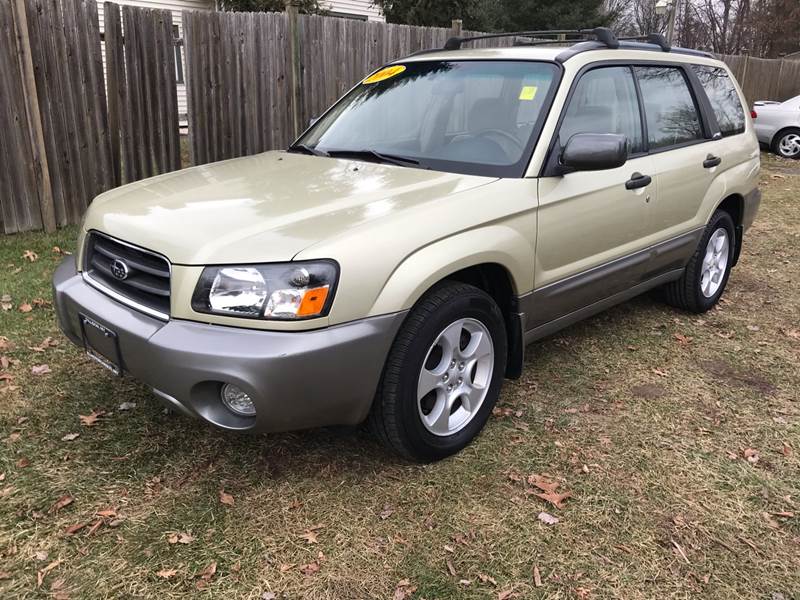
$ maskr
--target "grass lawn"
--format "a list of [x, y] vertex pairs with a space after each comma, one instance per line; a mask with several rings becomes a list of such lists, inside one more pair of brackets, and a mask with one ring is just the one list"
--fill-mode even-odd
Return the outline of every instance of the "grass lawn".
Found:
[[[763, 205], [719, 308], [699, 317], [678, 312], [645, 295], [530, 347], [523, 378], [505, 385], [496, 414], [478, 440], [456, 457], [426, 467], [402, 462], [360, 431], [336, 429], [257, 437], [222, 433], [202, 423], [165, 412], [145, 387], [128, 378], [116, 379], [66, 342], [57, 329], [50, 300], [50, 275], [61, 256], [52, 249], [74, 250], [75, 230], [0, 237], [0, 348], [0, 596], [19, 598], [181, 597], [194, 594], [222, 598], [688, 598], [800, 599], [800, 163], [764, 156]], [[570, 494], [560, 509], [535, 496], [534, 475], [548, 475]], [[560, 521], [550, 526], [537, 517], [544, 511]], [[39, 255], [34, 262], [22, 256], [29, 250]]]

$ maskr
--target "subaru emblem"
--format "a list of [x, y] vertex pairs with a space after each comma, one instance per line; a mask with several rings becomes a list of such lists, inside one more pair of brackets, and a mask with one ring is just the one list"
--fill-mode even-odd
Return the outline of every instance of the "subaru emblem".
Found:
[[119, 259], [116, 259], [111, 262], [110, 268], [112, 275], [117, 279], [121, 281], [126, 279], [129, 274], [129, 269], [127, 264], [123, 261]]

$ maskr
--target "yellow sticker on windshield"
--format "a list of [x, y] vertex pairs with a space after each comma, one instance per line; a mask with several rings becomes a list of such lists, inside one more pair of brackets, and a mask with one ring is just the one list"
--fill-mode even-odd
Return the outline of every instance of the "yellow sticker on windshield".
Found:
[[382, 69], [364, 79], [362, 83], [367, 84], [376, 83], [388, 79], [397, 75], [406, 70], [406, 67], [402, 65], [394, 65]]
[[529, 100], [529, 101], [534, 99], [538, 88], [535, 86], [523, 86], [519, 96], [519, 100]]

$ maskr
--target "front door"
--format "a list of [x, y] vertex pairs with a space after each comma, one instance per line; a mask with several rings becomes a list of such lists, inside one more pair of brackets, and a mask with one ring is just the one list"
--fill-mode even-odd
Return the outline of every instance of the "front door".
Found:
[[589, 70], [581, 76], [573, 92], [558, 132], [559, 140], [553, 151], [559, 151], [572, 135], [579, 133], [613, 133], [627, 135], [629, 147], [629, 160], [622, 167], [600, 171], [570, 173], [565, 175], [541, 178], [539, 184], [538, 238], [536, 250], [534, 304], [527, 325], [534, 328], [634, 286], [648, 261], [646, 236], [649, 229], [650, 207], [655, 200], [655, 184], [625, 187], [627, 182], [653, 176], [653, 159], [644, 153], [641, 113], [631, 68], [627, 66], [608, 66]]

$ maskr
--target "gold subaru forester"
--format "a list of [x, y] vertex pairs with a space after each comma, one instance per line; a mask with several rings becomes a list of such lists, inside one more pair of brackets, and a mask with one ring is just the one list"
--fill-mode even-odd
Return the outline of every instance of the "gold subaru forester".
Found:
[[288, 149], [191, 168], [127, 185], [96, 197], [84, 218], [77, 256], [66, 259], [54, 275], [55, 303], [62, 331], [105, 368], [145, 381], [165, 404], [226, 429], [265, 432], [366, 422], [384, 442], [404, 456], [423, 461], [439, 459], [463, 449], [486, 425], [504, 379], [519, 376], [526, 344], [647, 290], [660, 287], [667, 302], [688, 312], [705, 312], [719, 301], [758, 207], [759, 148], [742, 92], [727, 66], [705, 53], [671, 47], [658, 35], [622, 42], [606, 29], [592, 29], [553, 44], [545, 31], [515, 34], [521, 45], [474, 50], [471, 38], [452, 38], [443, 49], [415, 54], [372, 72], [320, 117]]

